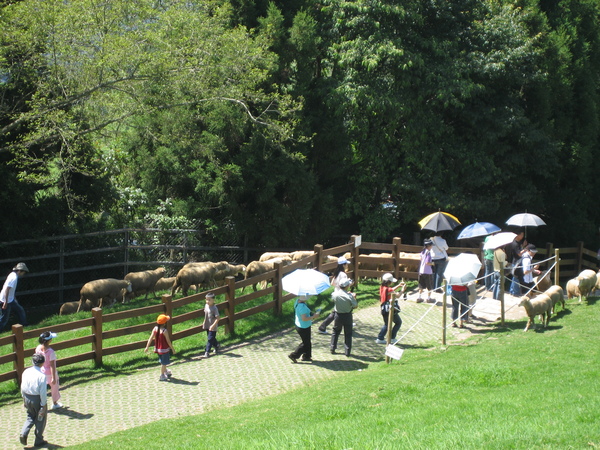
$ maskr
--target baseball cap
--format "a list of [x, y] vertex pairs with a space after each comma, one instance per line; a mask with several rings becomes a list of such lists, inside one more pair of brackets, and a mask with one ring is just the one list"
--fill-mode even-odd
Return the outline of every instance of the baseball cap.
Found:
[[40, 338], [42, 338], [46, 341], [48, 341], [57, 337], [58, 336], [57, 333], [46, 331], [47, 332], [43, 332], [40, 336]]
[[157, 319], [157, 324], [165, 324], [169, 319], [170, 321], [170, 316], [164, 314], [160, 314]]
[[382, 280], [388, 282], [393, 282], [393, 283], [397, 282], [397, 279], [393, 277], [394, 276], [390, 273], [386, 273], [382, 276]]
[[537, 252], [537, 249], [535, 245], [533, 244], [528, 244], [526, 248], [529, 251], [535, 253]]
[[338, 265], [343, 264], [349, 264], [349, 261], [343, 256], [342, 256], [338, 258]]

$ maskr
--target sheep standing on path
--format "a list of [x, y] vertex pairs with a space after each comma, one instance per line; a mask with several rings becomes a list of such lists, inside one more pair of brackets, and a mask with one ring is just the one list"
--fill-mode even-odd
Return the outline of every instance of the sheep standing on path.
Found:
[[544, 328], [548, 325], [552, 309], [552, 300], [547, 294], [539, 294], [536, 298], [532, 299], [526, 296], [523, 296], [519, 305], [525, 308], [529, 319], [524, 331], [528, 331], [529, 327], [534, 324], [535, 315], [541, 315], [542, 325]]
[[146, 300], [150, 291], [154, 294], [156, 282], [161, 278], [163, 278], [166, 272], [165, 268], [159, 266], [159, 268], [152, 270], [137, 272], [132, 272], [127, 274], [124, 279], [130, 282], [132, 287], [132, 292], [125, 297], [134, 298], [141, 295], [145, 290], [145, 298]]
[[106, 279], [100, 279], [91, 281], [85, 284], [80, 291], [80, 303], [78, 311], [82, 308], [83, 304], [86, 299], [90, 300], [94, 307], [98, 306], [102, 308], [105, 297], [112, 305], [120, 296], [122, 300], [124, 298], [123, 291], [130, 292], [132, 291], [131, 283], [126, 280], [121, 280], [110, 278]]

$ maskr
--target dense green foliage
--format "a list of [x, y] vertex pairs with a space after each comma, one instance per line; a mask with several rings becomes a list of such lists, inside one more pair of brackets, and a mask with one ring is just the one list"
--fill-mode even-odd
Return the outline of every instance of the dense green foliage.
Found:
[[[160, 224], [170, 228], [199, 222], [215, 242], [234, 240], [268, 246], [304, 246], [357, 232], [374, 240], [416, 230], [419, 217], [439, 209], [455, 213], [466, 225], [476, 219], [502, 224], [511, 214], [528, 210], [542, 216], [550, 225], [538, 236], [559, 244], [595, 240], [600, 217], [594, 194], [599, 191], [600, 69], [600, 6], [596, 0], [408, 0], [401, 3], [383, 0], [272, 1], [256, 0], [63, 2], [59, 0], [2, 2], [0, 19], [0, 210], [6, 218], [3, 240], [128, 225]], [[390, 200], [396, 208], [381, 207]]]

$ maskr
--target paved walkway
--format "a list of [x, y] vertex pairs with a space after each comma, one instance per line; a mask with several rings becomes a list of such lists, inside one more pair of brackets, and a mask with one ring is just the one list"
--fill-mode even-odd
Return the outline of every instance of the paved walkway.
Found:
[[[378, 306], [358, 310], [354, 315], [356, 326], [354, 331], [352, 357], [348, 358], [341, 354], [331, 355], [328, 348], [329, 337], [317, 333], [313, 326], [313, 363], [299, 362], [293, 365], [286, 356], [300, 341], [296, 331], [291, 329], [260, 339], [224, 348], [220, 355], [206, 359], [196, 357], [182, 361], [175, 356], [172, 366], [173, 378], [171, 382], [158, 382], [159, 368], [145, 369], [128, 376], [107, 376], [95, 382], [83, 384], [65, 384], [61, 390], [64, 409], [50, 413], [45, 437], [50, 443], [49, 448], [58, 448], [78, 444], [105, 436], [112, 433], [163, 419], [202, 413], [212, 409], [239, 404], [249, 400], [269, 395], [274, 395], [334, 376], [339, 372], [368, 369], [369, 365], [384, 360], [385, 345], [377, 345], [374, 341], [382, 322]], [[414, 303], [414, 293], [407, 301], [401, 302], [403, 323], [398, 337], [403, 336], [401, 346], [407, 349], [441, 342], [441, 302], [436, 305]], [[0, 441], [4, 450], [19, 449], [18, 435], [25, 417], [21, 401], [0, 407]], [[474, 309], [475, 315], [495, 321], [499, 316], [498, 301], [481, 300], [481, 306]], [[448, 328], [448, 341], [462, 340], [478, 327], [477, 322], [465, 329]], [[523, 318], [523, 308], [511, 308], [510, 319]], [[205, 337], [199, 337], [199, 345], [204, 345]], [[34, 438], [33, 431], [28, 438], [32, 444]], [[515, 301], [507, 301], [508, 307]]]

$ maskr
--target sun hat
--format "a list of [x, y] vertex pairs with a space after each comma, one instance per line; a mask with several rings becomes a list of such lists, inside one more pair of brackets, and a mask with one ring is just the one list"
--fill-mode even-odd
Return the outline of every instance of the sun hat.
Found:
[[43, 332], [40, 336], [43, 340], [48, 341], [57, 337], [58, 336], [57, 333], [46, 331], [47, 332]]
[[428, 239], [425, 239], [424, 242], [424, 246], [426, 246], [433, 245], [433, 244], [432, 240]]
[[397, 282], [397, 279], [393, 277], [394, 276], [390, 273], [386, 273], [382, 276], [382, 280], [386, 282], [393, 282], [393, 283]]
[[29, 270], [27, 266], [24, 262], [20, 262], [12, 269], [18, 271], [22, 271], [29, 272]]
[[212, 299], [210, 298], [214, 299], [215, 298], [215, 294], [212, 292], [210, 292], [206, 294], [205, 298], [208, 299]]
[[339, 257], [337, 263], [338, 261], [338, 265], [343, 264], [349, 264], [349, 262], [344, 256], [340, 256], [342, 257]]
[[348, 278], [349, 279], [345, 279], [339, 283], [339, 285], [342, 289], [343, 288], [350, 286], [353, 282], [353, 280]]
[[37, 366], [38, 366], [44, 363], [45, 362], [45, 358], [43, 354], [39, 353], [35, 353], [32, 357], [32, 363]]
[[157, 324], [164, 324], [168, 321], [170, 320], [170, 316], [164, 314], [160, 314], [157, 319]]

